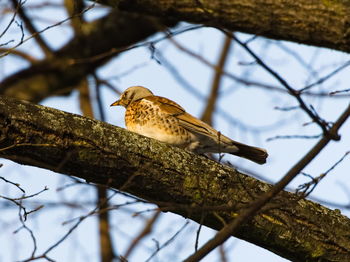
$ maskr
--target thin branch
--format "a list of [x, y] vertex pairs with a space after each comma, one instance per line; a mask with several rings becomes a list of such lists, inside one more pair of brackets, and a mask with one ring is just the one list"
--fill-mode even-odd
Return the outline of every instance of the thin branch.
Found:
[[83, 33], [82, 29], [82, 25], [86, 22], [85, 21], [82, 15], [76, 15], [82, 13], [85, 7], [85, 2], [82, 0], [65, 0], [64, 2], [65, 8], [68, 14], [73, 17], [70, 22], [73, 29], [76, 37], [78, 37]]
[[[29, 233], [33, 243], [33, 250], [31, 256], [34, 256], [37, 249], [37, 242], [33, 232], [26, 224], [25, 222], [27, 219], [28, 215], [37, 211], [43, 207], [43, 205], [41, 205], [37, 207], [30, 211], [27, 211], [26, 207], [22, 203], [24, 199], [26, 199], [34, 197], [42, 193], [42, 192], [47, 190], [46, 186], [44, 189], [38, 192], [31, 195], [27, 195], [23, 194], [23, 196], [19, 198], [13, 198], [5, 197], [0, 195], [0, 198], [2, 198], [11, 202], [17, 205], [19, 209], [18, 208], [18, 213], [19, 219], [22, 225], [21, 227], [14, 231], [14, 233], [18, 233], [21, 229], [24, 229]], [[24, 192], [20, 187], [16, 185], [16, 186]]]
[[19, 2], [16, 0], [11, 0], [13, 6], [16, 10], [23, 21], [25, 25], [29, 32], [33, 35], [36, 41], [40, 47], [47, 57], [51, 57], [53, 53], [51, 49], [41, 36], [41, 34], [38, 34], [38, 30], [37, 30], [32, 22], [32, 20], [28, 17], [23, 8], [23, 3]]
[[99, 233], [100, 243], [100, 258], [102, 262], [108, 262], [113, 260], [116, 256], [115, 252], [113, 248], [112, 238], [111, 234], [112, 234], [110, 223], [109, 212], [113, 208], [109, 205], [108, 196], [108, 189], [101, 186], [97, 186], [97, 205], [99, 206], [98, 213]]
[[279, 135], [272, 137], [266, 139], [267, 143], [268, 142], [280, 139], [316, 139], [321, 137], [323, 135], [321, 134], [317, 135], [286, 135]]
[[[23, 262], [27, 262], [44, 258], [48, 259], [47, 258], [48, 253], [59, 246], [62, 242], [64, 242], [66, 238], [71, 235], [71, 234], [85, 219], [89, 217], [97, 211], [97, 210], [101, 207], [97, 206], [96, 207], [85, 215], [80, 217], [78, 221], [64, 234], [61, 238], [48, 248], [40, 255], [31, 257], [22, 261]], [[107, 199], [104, 201], [109, 201], [114, 195], [114, 194]]]
[[[0, 176], [0, 179], [6, 182], [7, 183], [11, 184], [18, 188], [18, 189], [24, 193], [25, 193], [25, 190], [22, 188], [21, 188], [19, 183], [15, 183], [4, 178], [5, 177]], [[1, 165], [0, 167], [2, 167], [2, 163]]]
[[226, 255], [226, 250], [225, 252], [224, 244], [223, 244], [219, 246], [219, 253], [221, 262], [228, 262]]
[[[202, 209], [201, 214], [201, 220], [200, 220], [198, 228], [196, 232], [195, 247], [195, 252], [197, 252], [198, 248], [199, 239], [201, 230], [203, 225], [203, 221], [205, 217], [205, 215]], [[188, 208], [190, 208], [189, 206]]]
[[[237, 76], [231, 73], [226, 71], [222, 68], [217, 68], [217, 71], [221, 73], [223, 75], [237, 82], [247, 86], [253, 86], [271, 90], [279, 90], [283, 92], [285, 92], [286, 91], [276, 86], [274, 86], [266, 84], [259, 82], [251, 81]], [[172, 38], [169, 38], [169, 41], [176, 47], [183, 52], [192, 57], [196, 59], [211, 68], [216, 69], [216, 65], [212, 63], [208, 60], [202, 56], [192, 51], [179, 43], [179, 42]]]
[[22, 225], [22, 227], [18, 229], [13, 233], [16, 233], [20, 231], [18, 230], [24, 229], [28, 232], [32, 240], [33, 244], [33, 252], [32, 250], [31, 256], [32, 258], [35, 254], [37, 249], [37, 241], [35, 236], [33, 232], [25, 223], [25, 218], [23, 221], [23, 218], [21, 214], [22, 208], [21, 204], [19, 207], [19, 211], [18, 213], [19, 219]]
[[314, 83], [310, 84], [299, 90], [300, 93], [302, 93], [307, 90], [311, 89], [311, 88], [320, 84], [321, 84], [329, 79], [335, 75], [349, 66], [350, 66], [350, 61], [348, 61], [342, 65], [331, 72], [327, 75], [321, 78]]
[[108, 81], [102, 80], [100, 79], [96, 73], [93, 74], [93, 75], [95, 87], [96, 99], [100, 120], [105, 121], [105, 116], [104, 107], [101, 94], [103, 85], [105, 85], [110, 88], [114, 91], [116, 92], [117, 91]]
[[[262, 61], [247, 45], [241, 41], [234, 35], [232, 35], [232, 33], [225, 30], [220, 30], [223, 31], [226, 35], [230, 36], [231, 35], [234, 40], [240, 45], [255, 59], [257, 63], [261, 66], [268, 72], [283, 86], [288, 90], [291, 95], [295, 97], [299, 104], [301, 109], [303, 109], [310, 118], [321, 128], [324, 134], [328, 136], [332, 136], [333, 135], [329, 132], [328, 123], [326, 122], [317, 115], [314, 114], [314, 113], [310, 107], [306, 105], [306, 104], [301, 97], [301, 93], [290, 86], [278, 73], [273, 70]], [[330, 137], [334, 140], [339, 140], [340, 138], [336, 136], [334, 137]]]
[[170, 244], [187, 226], [189, 223], [189, 221], [186, 221], [184, 225], [171, 237], [162, 245], [160, 246], [157, 245], [157, 249], [152, 253], [150, 257], [145, 260], [145, 262], [149, 262], [158, 252]]
[[329, 93], [329, 95], [333, 96], [334, 95], [341, 93], [343, 93], [350, 92], [350, 88], [348, 89], [346, 89], [334, 91]]
[[148, 47], [169, 38], [169, 34], [172, 36], [174, 35], [178, 35], [186, 32], [198, 29], [203, 27], [204, 26], [200, 26], [196, 25], [197, 26], [191, 26], [179, 29], [170, 33], [167, 35], [158, 38], [154, 40], [148, 41], [144, 41], [140, 43], [132, 45], [128, 47], [116, 48], [112, 48], [108, 51], [97, 55], [85, 58], [76, 59], [70, 63], [72, 65], [86, 63], [90, 63], [104, 59], [123, 52], [128, 51], [142, 47]]
[[[19, 50], [13, 50], [9, 53], [14, 55], [20, 57], [26, 60], [31, 63], [33, 63], [39, 60], [34, 57], [26, 53]], [[3, 53], [8, 52], [9, 49], [7, 48], [0, 48], [0, 53]]]
[[299, 108], [299, 106], [282, 107], [279, 107], [278, 106], [274, 107], [275, 110], [286, 111], [290, 111], [295, 110]]
[[81, 15], [87, 12], [96, 6], [94, 5], [96, 4], [91, 4], [91, 5], [84, 9], [82, 13], [75, 15], [72, 17], [68, 17], [52, 25], [48, 26], [45, 28], [29, 36], [21, 41], [11, 48], [10, 48], [5, 52], [0, 54], [0, 58], [4, 57], [8, 55], [14, 50], [16, 49], [24, 43], [30, 40], [40, 34], [50, 29], [58, 26], [70, 20], [75, 16]]
[[146, 223], [142, 231], [135, 237], [125, 253], [124, 258], [127, 259], [140, 241], [152, 232], [152, 229], [157, 220], [158, 219], [161, 212], [159, 209], [155, 212], [155, 213]]
[[[313, 69], [311, 65], [305, 61], [303, 57], [297, 53], [297, 52], [290, 48], [281, 41], [276, 41], [275, 46], [276, 46], [281, 49], [285, 52], [291, 56], [302, 66], [311, 73], [311, 76], [317, 78], [319, 73]], [[320, 49], [316, 50], [319, 51], [319, 50]], [[314, 58], [313, 61], [315, 58], [314, 56]], [[246, 43], [247, 45], [247, 42]]]
[[15, 19], [18, 13], [18, 10], [21, 4], [23, 4], [22, 0], [20, 0], [19, 5], [17, 5], [16, 9], [13, 13], [13, 15], [11, 19], [5, 28], [1, 34], [0, 32], [0, 39], [4, 36], [11, 26], [15, 21]]
[[301, 197], [305, 198], [309, 196], [323, 178], [330, 172], [346, 158], [350, 152], [350, 151], [348, 151], [334, 164], [325, 172], [319, 175], [318, 177], [314, 178], [312, 176], [306, 175], [312, 179], [313, 180], [309, 182], [301, 185], [297, 188], [296, 193], [301, 193]]
[[202, 114], [201, 120], [202, 120], [210, 125], [212, 125], [212, 119], [213, 113], [215, 110], [215, 105], [217, 101], [218, 97], [219, 89], [222, 81], [222, 77], [224, 70], [224, 69], [230, 50], [232, 39], [231, 37], [225, 36], [225, 38], [223, 44], [221, 53], [218, 60], [217, 65], [215, 68], [215, 73], [213, 78], [211, 91], [209, 97], [208, 95], [207, 104], [203, 113]]
[[[246, 79], [247, 78], [240, 77], [233, 74], [224, 70], [222, 73], [224, 76], [236, 82], [248, 87], [252, 87], [259, 88], [275, 92], [284, 93], [282, 94], [287, 94], [290, 93], [286, 90], [278, 86], [274, 86], [269, 84], [255, 81]], [[211, 68], [215, 69], [215, 64], [211, 63], [209, 60], [185, 47], [178, 42], [174, 39], [169, 37], [169, 41], [176, 47], [180, 50]], [[329, 98], [330, 96], [328, 92], [311, 92], [307, 91], [302, 93], [304, 94], [302, 95], [321, 97], [325, 97]], [[341, 96], [337, 96], [337, 98], [347, 98], [350, 96], [348, 95], [343, 95]], [[245, 44], [247, 44], [248, 40]]]

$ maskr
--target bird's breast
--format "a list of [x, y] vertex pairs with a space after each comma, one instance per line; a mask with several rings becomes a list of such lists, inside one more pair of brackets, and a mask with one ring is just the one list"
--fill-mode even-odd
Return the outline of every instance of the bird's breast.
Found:
[[128, 130], [148, 137], [180, 147], [187, 147], [190, 142], [191, 138], [191, 134], [185, 129], [179, 125], [179, 121], [173, 116], [166, 113], [162, 111], [160, 107], [154, 104], [149, 101], [137, 101], [128, 106], [125, 115], [125, 124]]

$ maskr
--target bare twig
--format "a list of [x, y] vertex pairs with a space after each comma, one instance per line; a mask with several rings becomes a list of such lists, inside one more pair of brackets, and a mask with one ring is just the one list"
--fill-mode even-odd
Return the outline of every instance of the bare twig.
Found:
[[86, 78], [82, 80], [79, 85], [79, 102], [80, 108], [84, 116], [86, 116], [90, 118], [94, 118], [93, 113], [93, 109], [91, 103], [90, 92], [88, 82], [88, 81]]
[[348, 89], [346, 89], [334, 91], [329, 93], [329, 95], [333, 96], [334, 95], [341, 93], [343, 93], [350, 92], [350, 88]]
[[225, 248], [224, 249], [224, 244], [223, 244], [219, 246], [219, 253], [221, 262], [228, 262], [226, 255]]
[[[257, 63], [273, 76], [281, 85], [285, 87], [292, 96], [298, 101], [300, 108], [304, 110], [307, 115], [321, 128], [323, 132], [326, 136], [330, 136], [334, 135], [329, 132], [328, 123], [317, 115], [314, 112], [303, 100], [301, 96], [301, 92], [298, 91], [293, 88], [275, 71], [268, 66], [248, 47], [248, 45], [239, 40], [235, 35], [232, 35], [232, 33], [225, 30], [220, 30], [223, 31], [226, 35], [230, 36], [231, 35], [234, 40], [241, 46], [255, 59]], [[336, 136], [335, 137], [331, 137], [331, 139], [335, 140], [339, 140], [341, 138]]]
[[19, 207], [23, 212], [24, 221], [26, 221], [28, 215], [32, 213], [37, 211], [43, 207], [42, 205], [33, 209], [34, 210], [29, 211], [28, 212], [26, 208], [22, 203], [22, 201], [26, 199], [32, 198], [42, 193], [43, 192], [48, 190], [48, 188], [46, 187], [40, 191], [30, 195], [28, 195], [22, 194], [24, 195], [18, 198], [13, 198], [0, 195], [0, 198], [7, 200], [13, 203]]
[[[22, 261], [23, 262], [27, 262], [36, 260], [44, 258], [48, 259], [47, 258], [48, 253], [50, 252], [57, 247], [63, 242], [64, 242], [67, 237], [87, 218], [91, 216], [92, 214], [96, 213], [100, 206], [96, 206], [96, 207], [85, 215], [80, 217], [76, 223], [57, 241], [43, 252], [42, 254], [37, 256], [33, 256], [29, 258]], [[112, 195], [105, 200], [105, 201], [109, 201], [115, 194], [112, 194]]]
[[5, 177], [0, 176], [0, 179], [6, 182], [7, 183], [11, 184], [15, 186], [21, 191], [24, 193], [25, 193], [25, 190], [22, 188], [21, 188], [19, 183], [15, 183], [4, 178]]
[[[23, 5], [20, 0], [20, 3], [16, 0], [11, 0], [13, 6], [16, 10], [23, 21], [25, 25], [28, 30], [34, 37], [40, 47], [47, 57], [49, 57], [52, 55], [52, 51], [50, 47], [48, 45], [43, 39], [40, 34], [37, 33], [38, 31], [35, 27], [31, 20], [27, 15], [24, 10]], [[23, 42], [23, 39], [20, 41]]]
[[290, 111], [295, 110], [299, 108], [299, 106], [282, 107], [279, 107], [278, 106], [274, 107], [275, 110], [286, 111]]
[[301, 93], [302, 93], [307, 90], [311, 89], [311, 88], [320, 84], [326, 81], [335, 75], [339, 72], [348, 67], [349, 65], [350, 67], [350, 61], [348, 61], [342, 65], [331, 72], [325, 76], [316, 81], [316, 82], [306, 86], [300, 90], [298, 91]]
[[18, 10], [21, 4], [22, 6], [23, 2], [24, 1], [20, 0], [18, 5], [17, 5], [16, 9], [13, 13], [13, 15], [11, 19], [5, 28], [1, 34], [0, 32], [0, 39], [4, 36], [11, 26], [15, 21], [15, 19], [18, 13]]
[[[26, 53], [19, 50], [12, 50], [10, 53], [14, 55], [22, 58], [26, 60], [31, 63], [33, 63], [37, 61], [38, 60], [34, 57]], [[3, 53], [8, 51], [8, 49], [6, 48], [0, 48], [0, 53]]]
[[[56, 23], [36, 32], [37, 33], [32, 34], [26, 38], [21, 41], [11, 48], [10, 48], [5, 52], [0, 54], [0, 58], [4, 57], [8, 55], [14, 50], [18, 48], [19, 46], [33, 38], [35, 38], [37, 34], [38, 35], [50, 29], [58, 26], [72, 19], [74, 17], [68, 17]], [[91, 4], [91, 5], [86, 8], [85, 8], [81, 14], [77, 14], [76, 16], [81, 15], [87, 12], [96, 6], [94, 5], [96, 4]]]
[[[33, 244], [33, 250], [31, 254], [31, 258], [32, 257], [34, 256], [37, 249], [37, 243], [36, 238], [32, 230], [26, 225], [25, 221], [27, 220], [27, 216], [30, 214], [35, 212], [39, 210], [44, 206], [40, 205], [33, 209], [27, 212], [27, 208], [23, 205], [23, 200], [30, 198], [32, 198], [40, 194], [48, 189], [45, 187], [44, 189], [36, 193], [29, 195], [27, 195], [23, 194], [23, 196], [18, 198], [13, 198], [2, 196], [0, 194], [0, 198], [2, 198], [11, 202], [18, 206], [18, 215], [22, 226], [16, 230], [15, 229], [14, 234], [18, 233], [22, 229], [26, 230], [29, 234], [32, 240]], [[2, 179], [5, 181], [14, 185], [18, 188], [24, 193], [25, 192], [19, 185], [9, 181], [5, 179]]]
[[66, 9], [68, 14], [73, 17], [70, 22], [76, 36], [77, 37], [83, 33], [82, 30], [82, 26], [85, 22], [82, 15], [76, 15], [78, 14], [82, 14], [83, 11], [85, 7], [85, 2], [82, 0], [66, 0], [64, 1], [65, 9]]
[[142, 47], [148, 47], [169, 38], [170, 36], [177, 35], [190, 31], [198, 29], [204, 27], [202, 26], [190, 26], [188, 27], [182, 28], [169, 34], [154, 40], [150, 41], [146, 41], [126, 47], [120, 48], [112, 48], [108, 51], [97, 55], [85, 58], [77, 59], [71, 62], [72, 65], [77, 64], [85, 63], [89, 63], [101, 60], [123, 52], [135, 49]]
[[[224, 70], [222, 74], [230, 79], [248, 87], [254, 87], [281, 93], [288, 94], [288, 90], [286, 90], [278, 86], [274, 86], [269, 84], [250, 80], [245, 79], [247, 78], [237, 76], [231, 73]], [[208, 60], [202, 56], [194, 52], [182, 45], [174, 39], [170, 38], [170, 42], [181, 51], [196, 59], [206, 65], [210, 67], [215, 69], [215, 64], [212, 63]], [[305, 91], [302, 95], [321, 97], [330, 97], [328, 92], [311, 92]], [[342, 96], [338, 96], [338, 98], [345, 98], [350, 96], [348, 95], [344, 95]]]
[[[343, 204], [327, 200], [312, 196], [309, 195], [308, 198], [309, 199], [313, 201], [317, 202], [321, 204], [335, 208], [342, 209], [350, 209], [350, 204]], [[236, 169], [244, 173], [248, 173], [251, 176], [260, 180], [265, 181], [270, 184], [274, 184], [273, 180], [269, 179], [268, 177], [258, 173], [255, 171], [243, 167], [239, 167], [235, 166]], [[295, 188], [286, 187], [285, 190], [291, 192], [295, 192]], [[227, 164], [230, 166], [232, 166], [231, 162]]]
[[95, 85], [96, 101], [97, 103], [99, 116], [102, 121], [105, 121], [105, 117], [104, 108], [101, 95], [102, 90], [102, 86], [105, 85], [108, 87], [110, 87], [112, 86], [112, 90], [116, 92], [117, 90], [107, 81], [99, 79], [98, 75], [95, 73], [94, 72], [93, 77], [95, 81]]
[[[345, 159], [350, 152], [350, 151], [348, 151], [334, 164], [325, 172], [319, 175], [318, 177], [314, 178], [312, 176], [308, 175], [307, 176], [311, 178], [312, 181], [305, 183], [301, 185], [297, 188], [296, 193], [299, 193], [304, 198], [309, 196], [323, 178], [330, 172], [339, 164]], [[302, 174], [306, 175], [305, 173]]]
[[158, 218], [161, 212], [160, 210], [157, 210], [153, 216], [147, 221], [143, 229], [139, 234], [139, 235], [135, 237], [125, 253], [124, 258], [127, 259], [130, 255], [139, 242], [148, 235], [152, 232], [152, 229]]
[[[318, 78], [318, 72], [314, 70], [311, 65], [307, 63], [302, 56], [300, 56], [297, 52], [290, 48], [281, 41], [274, 41], [276, 42], [275, 45], [276, 46], [281, 49], [285, 52], [291, 56], [297, 61], [298, 61], [300, 65], [310, 72], [313, 77]], [[270, 41], [269, 39], [268, 41]]]
[[99, 207], [98, 218], [99, 227], [100, 249], [100, 256], [102, 262], [108, 262], [113, 260], [116, 256], [113, 246], [111, 234], [109, 214], [109, 210], [111, 210], [111, 208], [108, 201], [106, 201], [108, 198], [108, 189], [101, 187], [97, 186], [97, 203]]
[[203, 221], [205, 217], [205, 213], [204, 215], [203, 211], [202, 209], [201, 216], [201, 220], [200, 220], [198, 228], [196, 232], [195, 247], [195, 252], [197, 252], [198, 248], [200, 233], [203, 225]]
[[314, 139], [319, 138], [323, 135], [321, 134], [319, 135], [279, 135], [272, 137], [266, 139], [267, 142], [273, 141], [279, 139]]
[[19, 232], [21, 229], [25, 229], [29, 234], [32, 240], [33, 244], [33, 250], [31, 256], [32, 258], [35, 254], [37, 249], [37, 243], [36, 238], [32, 230], [25, 224], [25, 220], [23, 220], [23, 218], [21, 214], [22, 208], [21, 204], [19, 207], [19, 214], [18, 212], [19, 219], [22, 225], [22, 227], [18, 229], [13, 233], [15, 233]]
[[202, 114], [201, 120], [202, 120], [210, 125], [212, 125], [212, 119], [213, 113], [215, 110], [215, 105], [217, 101], [218, 97], [219, 90], [221, 83], [222, 77], [224, 70], [225, 65], [229, 54], [231, 45], [232, 39], [231, 37], [225, 36], [225, 38], [223, 44], [221, 53], [217, 63], [217, 66], [215, 68], [215, 72], [214, 77], [212, 83], [212, 88], [207, 100], [207, 104], [203, 113]]
[[184, 225], [171, 237], [162, 245], [161, 246], [157, 245], [157, 249], [152, 253], [150, 257], [145, 260], [145, 262], [149, 262], [158, 252], [167, 246], [182, 232], [186, 227], [189, 223], [189, 221], [186, 221]]

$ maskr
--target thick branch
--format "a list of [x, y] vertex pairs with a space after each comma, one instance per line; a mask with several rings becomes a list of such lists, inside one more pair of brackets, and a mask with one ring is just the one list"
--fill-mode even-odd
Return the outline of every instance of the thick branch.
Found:
[[150, 14], [161, 17], [172, 17], [176, 19], [194, 23], [198, 23], [228, 29], [232, 31], [239, 31], [263, 36], [274, 39], [294, 41], [300, 43], [350, 52], [350, 1], [328, 1], [316, 0], [312, 1], [294, 0], [274, 0], [274, 1], [262, 0], [190, 0], [99, 0], [99, 2], [112, 6], [117, 7], [122, 10]]
[[[107, 185], [114, 188], [118, 188], [155, 203], [166, 209], [199, 222], [205, 216], [203, 224], [217, 230], [235, 217], [241, 208], [268, 190], [271, 186], [200, 156], [182, 150], [138, 135], [106, 123], [45, 107], [7, 98], [0, 98], [0, 156], [21, 163], [45, 168], [84, 179], [88, 181]], [[333, 211], [310, 201], [299, 199], [296, 195], [286, 192], [281, 192], [270, 202], [269, 207], [244, 224], [234, 235], [268, 249], [282, 256], [294, 261], [350, 261], [350, 220], [341, 215], [339, 211]]]
[[83, 79], [89, 74], [130, 45], [140, 41], [158, 32], [166, 27], [164, 20], [154, 18], [136, 14], [131, 14], [115, 10], [104, 17], [93, 22], [82, 24], [82, 30], [83, 34], [76, 36], [62, 48], [54, 52], [51, 57], [35, 63], [29, 67], [10, 76], [0, 83], [0, 93], [20, 99], [36, 102], [53, 95], [68, 93]]

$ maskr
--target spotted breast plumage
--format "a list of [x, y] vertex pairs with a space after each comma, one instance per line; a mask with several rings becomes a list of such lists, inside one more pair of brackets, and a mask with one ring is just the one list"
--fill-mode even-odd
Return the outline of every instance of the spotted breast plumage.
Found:
[[204, 122], [187, 113], [180, 105], [164, 97], [156, 96], [147, 88], [140, 86], [133, 86], [125, 90], [121, 95], [120, 99], [113, 103], [111, 106], [116, 106], [118, 105], [126, 107], [125, 118], [125, 122], [127, 129], [133, 132], [192, 151], [198, 154], [209, 153], [228, 153], [245, 158], [260, 164], [265, 163], [268, 155], [265, 149], [260, 148], [247, 145], [237, 142], [225, 136]]

